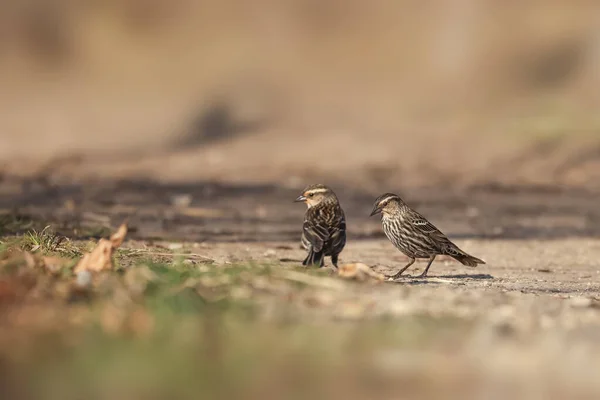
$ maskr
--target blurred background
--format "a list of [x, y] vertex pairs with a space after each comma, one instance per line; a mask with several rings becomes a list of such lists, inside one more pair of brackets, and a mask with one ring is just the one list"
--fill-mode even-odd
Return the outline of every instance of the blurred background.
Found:
[[[578, 0], [510, 1], [472, 0], [7, 0], [0, 3], [0, 392], [7, 398], [126, 399], [199, 398], [289, 398], [290, 393], [313, 398], [372, 398], [379, 389], [382, 397], [458, 398], [598, 398], [600, 302], [598, 243], [589, 237], [600, 236], [600, 2]], [[489, 262], [476, 276], [438, 260], [434, 267], [449, 273], [444, 284], [347, 285], [319, 271], [293, 270], [302, 254], [298, 242], [305, 207], [291, 203], [303, 187], [318, 182], [332, 186], [347, 213], [349, 244], [341, 260], [393, 268], [406, 261], [382, 237], [379, 220], [367, 218], [375, 197], [384, 192], [397, 192], [456, 241]], [[70, 267], [42, 273], [37, 258], [23, 258], [22, 249], [40, 257], [45, 250], [74, 262], [127, 218], [128, 240], [117, 256], [117, 271], [80, 289]]]
[[562, 0], [511, 2], [464, 0], [449, 2], [328, 0], [309, 1], [112, 0], [108, 1], [30, 0], [3, 2], [0, 6], [0, 106], [1, 158], [5, 170], [21, 174], [42, 170], [81, 176], [143, 176], [168, 180], [212, 179], [279, 182], [320, 177], [366, 185], [382, 182], [395, 188], [453, 183], [556, 184], [598, 186], [600, 182], [598, 126], [600, 41], [599, 5], [594, 2]]

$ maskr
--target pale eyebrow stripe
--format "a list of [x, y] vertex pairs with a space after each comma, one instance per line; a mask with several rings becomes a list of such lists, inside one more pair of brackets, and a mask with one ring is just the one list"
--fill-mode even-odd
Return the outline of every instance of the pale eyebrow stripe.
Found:
[[328, 189], [320, 188], [318, 189], [314, 189], [308, 190], [304, 193], [325, 193], [329, 191]]
[[396, 196], [394, 196], [389, 195], [391, 196], [388, 196], [380, 200], [378, 204], [382, 204], [387, 201], [388, 201]]

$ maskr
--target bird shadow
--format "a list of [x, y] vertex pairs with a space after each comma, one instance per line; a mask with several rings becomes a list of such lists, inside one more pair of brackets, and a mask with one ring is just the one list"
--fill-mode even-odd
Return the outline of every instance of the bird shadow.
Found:
[[453, 279], [464, 279], [481, 280], [485, 280], [494, 279], [493, 275], [487, 274], [454, 274], [452, 275], [447, 275], [431, 276], [432, 278]]
[[280, 258], [279, 261], [279, 262], [286, 263], [300, 263], [300, 265], [303, 261], [304, 260], [300, 259], [284, 258]]
[[393, 281], [388, 282], [416, 285], [439, 283], [439, 281], [435, 281], [434, 279], [456, 279], [458, 283], [461, 280], [487, 280], [494, 279], [493, 275], [487, 274], [455, 274], [451, 275], [429, 275], [424, 278], [418, 276], [406, 275], [401, 276], [401, 278]]

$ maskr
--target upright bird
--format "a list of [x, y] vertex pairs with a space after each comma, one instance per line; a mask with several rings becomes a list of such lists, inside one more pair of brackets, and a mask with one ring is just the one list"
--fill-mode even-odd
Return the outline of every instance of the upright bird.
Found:
[[333, 264], [337, 269], [338, 257], [344, 248], [346, 241], [346, 225], [344, 213], [334, 192], [326, 186], [321, 184], [315, 184], [307, 187], [295, 201], [298, 202], [304, 202], [308, 208], [305, 215], [302, 232], [301, 240], [302, 246], [309, 252], [302, 264], [324, 266], [324, 256], [330, 256]]
[[394, 275], [386, 277], [396, 279], [419, 258], [428, 258], [429, 261], [424, 271], [419, 277], [426, 277], [429, 269], [437, 255], [448, 255], [465, 265], [475, 267], [479, 264], [485, 264], [485, 262], [462, 251], [431, 223], [419, 213], [412, 209], [396, 194], [386, 193], [376, 199], [371, 216], [381, 213], [382, 226], [385, 234], [395, 247], [410, 258], [409, 263]]

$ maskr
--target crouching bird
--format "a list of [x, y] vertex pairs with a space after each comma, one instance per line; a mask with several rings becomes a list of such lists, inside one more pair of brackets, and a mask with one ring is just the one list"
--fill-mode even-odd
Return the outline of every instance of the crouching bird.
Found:
[[449, 255], [466, 266], [475, 267], [479, 264], [486, 264], [483, 260], [469, 255], [453, 243], [431, 223], [419, 213], [412, 209], [396, 194], [387, 193], [378, 197], [375, 202], [374, 207], [370, 215], [382, 214], [381, 220], [384, 233], [396, 248], [411, 259], [397, 274], [386, 277], [396, 279], [414, 263], [416, 258], [429, 258], [428, 263], [423, 273], [417, 277], [423, 278], [427, 276], [428, 271], [437, 255]]
[[324, 266], [324, 258], [330, 255], [332, 264], [337, 268], [339, 254], [342, 252], [346, 242], [346, 223], [344, 213], [334, 192], [326, 186], [321, 184], [315, 184], [307, 187], [295, 201], [298, 202], [304, 202], [308, 208], [305, 215], [302, 231], [301, 242], [302, 246], [308, 251], [308, 255], [303, 261], [302, 265], [316, 265], [320, 267]]

